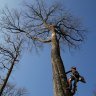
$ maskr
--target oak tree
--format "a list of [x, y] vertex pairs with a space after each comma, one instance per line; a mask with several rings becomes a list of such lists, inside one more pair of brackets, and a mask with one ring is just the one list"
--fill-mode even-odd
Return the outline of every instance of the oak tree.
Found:
[[78, 19], [77, 19], [66, 11], [65, 11], [63, 6], [62, 6], [57, 3], [53, 3], [50, 5], [46, 4], [46, 2], [42, 2], [42, 0], [35, 0], [37, 1], [33, 4], [29, 3], [25, 3], [22, 10], [23, 10], [22, 12], [15, 10], [11, 10], [11, 12], [8, 8], [5, 10], [3, 10], [3, 13], [1, 19], [0, 25], [3, 31], [10, 32], [8, 33], [20, 34], [22, 38], [22, 36], [27, 39], [25, 40], [29, 40], [32, 42], [29, 44], [35, 45], [33, 46], [38, 47], [45, 43], [51, 43], [52, 48], [51, 49], [51, 59], [53, 75], [53, 79], [54, 85], [53, 83], [54, 89], [54, 96], [71, 96], [71, 94], [70, 90], [67, 90], [68, 85], [66, 73], [65, 75], [65, 67], [60, 54], [60, 46], [62, 45], [66, 46], [70, 48], [76, 48], [84, 41], [85, 35], [84, 33], [85, 31], [81, 25]]

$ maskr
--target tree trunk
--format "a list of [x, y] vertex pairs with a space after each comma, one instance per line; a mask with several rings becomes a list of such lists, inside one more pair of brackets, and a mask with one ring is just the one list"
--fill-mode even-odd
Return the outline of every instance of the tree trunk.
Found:
[[8, 71], [6, 78], [5, 77], [4, 82], [0, 90], [0, 96], [2, 96], [2, 95], [7, 83], [10, 76], [15, 63], [15, 61], [14, 59], [11, 65], [9, 70]]
[[51, 55], [52, 63], [53, 73], [53, 77], [54, 91], [54, 96], [71, 96], [69, 91], [67, 90], [66, 90], [68, 86], [67, 79], [65, 72], [65, 68], [64, 67], [63, 62], [60, 55], [59, 40], [58, 40], [56, 35], [55, 28], [54, 28], [51, 30], [52, 34], [52, 46]]

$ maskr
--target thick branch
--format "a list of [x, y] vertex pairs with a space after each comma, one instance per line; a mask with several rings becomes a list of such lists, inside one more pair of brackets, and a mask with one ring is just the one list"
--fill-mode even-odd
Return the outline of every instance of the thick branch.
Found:
[[45, 40], [35, 37], [29, 37], [33, 40], [39, 41], [45, 43], [50, 43], [51, 41], [51, 39], [47, 40]]

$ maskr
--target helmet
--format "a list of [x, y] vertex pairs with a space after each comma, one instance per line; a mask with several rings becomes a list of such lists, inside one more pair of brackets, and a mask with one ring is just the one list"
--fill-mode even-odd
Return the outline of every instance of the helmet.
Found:
[[72, 66], [74, 67], [71, 67], [71, 69], [75, 69], [76, 71], [76, 67]]

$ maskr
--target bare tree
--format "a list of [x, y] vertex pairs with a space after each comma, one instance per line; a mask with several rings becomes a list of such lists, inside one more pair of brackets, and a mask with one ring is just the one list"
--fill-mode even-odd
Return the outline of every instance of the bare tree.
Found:
[[[2, 81], [1, 87], [0, 90], [0, 96], [2, 96], [2, 94], [5, 88], [9, 78], [16, 63], [18, 63], [20, 58], [22, 45], [23, 41], [22, 39], [21, 41], [19, 37], [16, 38], [16, 41], [14, 37], [12, 42], [11, 36], [7, 35], [7, 38], [4, 39], [6, 40], [2, 42], [5, 44], [1, 44], [0, 47], [0, 68], [3, 73], [3, 74], [0, 74], [1, 75], [2, 75], [1, 77], [0, 75], [1, 78], [0, 78]], [[3, 75], [4, 75], [4, 77], [2, 77]]]
[[53, 74], [54, 90], [54, 96], [71, 96], [71, 94], [70, 90], [67, 90], [68, 85], [67, 81], [67, 77], [65, 73], [65, 69], [60, 53], [60, 45], [68, 46], [70, 48], [76, 48], [84, 41], [84, 37], [85, 37], [83, 28], [80, 23], [78, 19], [76, 19], [70, 14], [63, 10], [63, 6], [62, 9], [60, 4], [55, 3], [51, 5], [50, 6], [45, 4], [44, 2], [37, 0], [35, 1], [37, 2], [33, 4], [28, 4], [27, 2], [24, 6], [24, 10], [23, 12], [19, 12], [15, 10], [11, 11], [7, 8], [7, 11], [3, 11], [3, 15], [1, 19], [1, 24], [0, 22], [3, 31], [5, 31], [17, 34], [22, 34], [22, 36], [24, 36], [28, 37], [32, 44], [38, 47], [40, 45], [46, 43], [51, 43], [52, 47], [51, 53], [52, 65]]
[[2, 94], [2, 96], [26, 96], [27, 94], [27, 90], [24, 88], [17, 88], [16, 85], [9, 83], [7, 83], [5, 88]]

